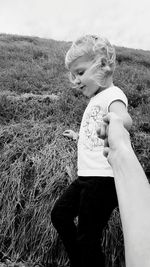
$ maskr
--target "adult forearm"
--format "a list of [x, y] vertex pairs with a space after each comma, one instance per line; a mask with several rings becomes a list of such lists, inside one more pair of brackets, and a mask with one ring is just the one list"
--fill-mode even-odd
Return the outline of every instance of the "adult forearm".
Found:
[[126, 146], [123, 146], [115, 152], [115, 154], [112, 158], [111, 164], [113, 168], [118, 199], [124, 235], [125, 246], [126, 260], [126, 267], [146, 267], [150, 266], [150, 233], [149, 229], [150, 225], [150, 186], [145, 175], [143, 170], [139, 162], [130, 145]]

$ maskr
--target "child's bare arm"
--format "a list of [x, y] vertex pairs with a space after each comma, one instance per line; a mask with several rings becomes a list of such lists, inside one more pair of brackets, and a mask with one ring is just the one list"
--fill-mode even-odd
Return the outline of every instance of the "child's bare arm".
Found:
[[70, 130], [66, 130], [63, 132], [63, 136], [70, 138], [74, 140], [78, 140], [78, 134], [79, 136], [78, 132], [72, 131], [74, 130], [68, 129]]
[[132, 120], [127, 110], [125, 105], [122, 101], [118, 100], [115, 101], [110, 104], [109, 109], [110, 112], [114, 112], [116, 114], [123, 120], [123, 124], [125, 128], [129, 131], [132, 125]]

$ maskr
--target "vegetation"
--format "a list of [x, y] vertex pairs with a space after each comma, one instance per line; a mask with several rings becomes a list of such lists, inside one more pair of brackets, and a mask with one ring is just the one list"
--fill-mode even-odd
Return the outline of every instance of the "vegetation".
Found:
[[[47, 266], [66, 266], [68, 262], [63, 246], [51, 224], [50, 213], [55, 201], [76, 176], [76, 143], [62, 136], [62, 132], [66, 129], [78, 130], [86, 103], [84, 97], [73, 89], [68, 81], [68, 74], [64, 65], [64, 56], [70, 44], [69, 43], [31, 37], [0, 34], [0, 41], [0, 165], [0, 258], [4, 265], [15, 265], [20, 262], [28, 267], [37, 264]], [[131, 130], [131, 138], [134, 149], [148, 177], [150, 176], [150, 121], [149, 117], [150, 111], [150, 52], [146, 51], [116, 47], [117, 55], [117, 64], [113, 82], [125, 91], [129, 101], [129, 111], [133, 119], [133, 126]], [[119, 266], [124, 266], [124, 258], [123, 239], [119, 212], [115, 209], [103, 234], [103, 248], [107, 256], [107, 266]]]

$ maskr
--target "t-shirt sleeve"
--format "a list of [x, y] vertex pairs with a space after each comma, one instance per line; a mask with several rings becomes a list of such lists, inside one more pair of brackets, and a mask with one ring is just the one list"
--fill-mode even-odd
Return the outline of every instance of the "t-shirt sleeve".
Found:
[[128, 107], [128, 100], [126, 96], [122, 90], [120, 88], [116, 87], [112, 87], [112, 89], [111, 87], [109, 91], [109, 88], [106, 93], [107, 93], [107, 95], [105, 99], [105, 104], [106, 112], [110, 111], [109, 110], [109, 108], [112, 103], [113, 102], [118, 100], [123, 102], [125, 105], [127, 109]]

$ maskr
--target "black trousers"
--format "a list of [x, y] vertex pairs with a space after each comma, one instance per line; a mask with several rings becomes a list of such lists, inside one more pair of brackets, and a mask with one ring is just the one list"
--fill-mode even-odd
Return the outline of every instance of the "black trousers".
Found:
[[[62, 240], [68, 254], [70, 261], [71, 267], [105, 267], [105, 261], [103, 253], [101, 251], [101, 237], [102, 231], [108, 220], [112, 211], [118, 204], [115, 186], [114, 182], [114, 178], [110, 177], [78, 177], [67, 189], [64, 193], [56, 202], [52, 210], [51, 217], [52, 222]], [[74, 220], [78, 215], [78, 223], [76, 227]]]

